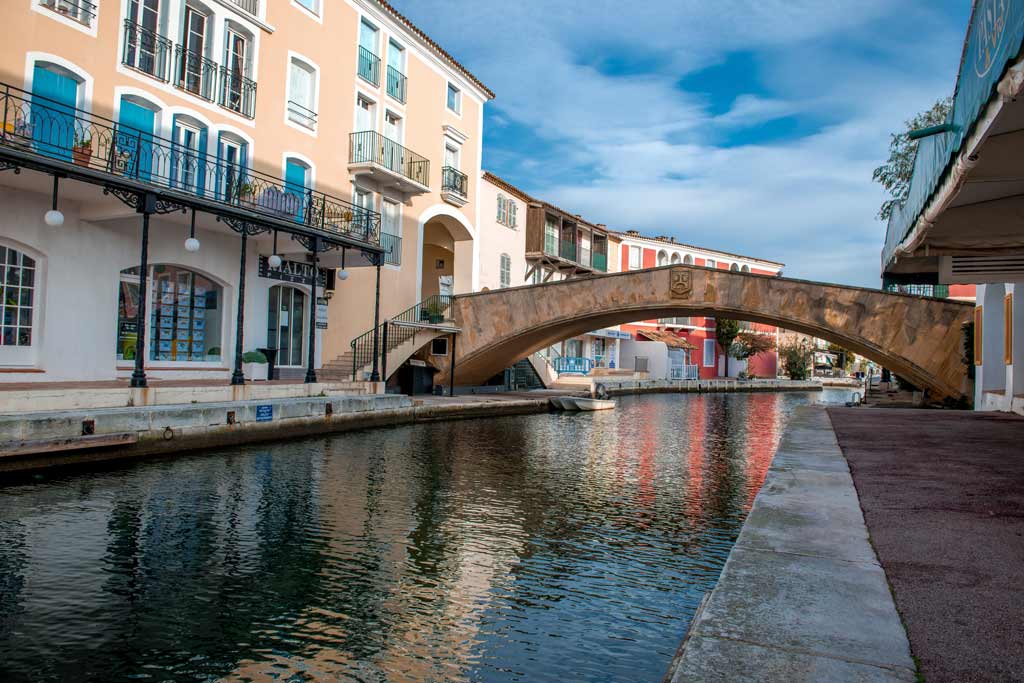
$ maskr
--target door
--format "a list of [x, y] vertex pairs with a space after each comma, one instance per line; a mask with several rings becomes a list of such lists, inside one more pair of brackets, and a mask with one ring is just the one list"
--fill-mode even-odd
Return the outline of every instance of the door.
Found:
[[385, 119], [385, 128], [384, 133], [386, 140], [382, 141], [383, 149], [384, 164], [390, 169], [398, 173], [403, 173], [403, 158], [401, 142], [402, 138], [401, 119], [390, 112], [386, 112]]
[[360, 27], [359, 45], [372, 55], [377, 56], [377, 42], [378, 30], [373, 26], [362, 20]]
[[87, 130], [76, 131], [76, 123], [74, 113], [77, 104], [78, 82], [69, 75], [37, 65], [33, 72], [32, 99], [30, 123], [32, 127], [32, 135], [37, 152], [66, 161], [72, 161], [72, 148], [77, 145], [92, 144]]
[[[219, 165], [218, 180], [218, 192], [221, 199], [226, 200], [236, 199], [240, 197], [239, 186], [241, 181], [244, 158], [243, 146], [233, 140], [221, 137], [218, 152]], [[251, 195], [246, 193], [246, 199], [251, 200]]]
[[147, 181], [151, 178], [154, 152], [153, 139], [155, 131], [155, 112], [130, 100], [122, 99], [120, 108], [117, 137], [117, 168], [125, 175]]
[[181, 63], [179, 76], [182, 87], [198, 96], [210, 99], [208, 89], [209, 78], [204, 72], [204, 57], [206, 22], [206, 16], [191, 7], [186, 7], [183, 41], [184, 45], [184, 52], [180, 55]]
[[159, 12], [159, 0], [130, 0], [127, 19], [133, 25], [126, 40], [125, 55], [127, 64], [145, 73], [166, 78], [165, 66], [166, 54], [158, 51], [157, 35]]
[[244, 104], [243, 79], [245, 73], [246, 47], [247, 47], [245, 37], [229, 28], [227, 32], [227, 39], [225, 61], [227, 71], [223, 94], [224, 106], [236, 112], [242, 112]]
[[295, 288], [286, 286], [275, 286], [270, 289], [268, 319], [268, 348], [278, 348], [277, 366], [303, 366], [303, 345], [305, 338], [304, 329], [305, 293]]
[[285, 192], [293, 198], [286, 209], [287, 213], [292, 214], [300, 222], [304, 220], [308, 189], [308, 169], [303, 163], [290, 159], [286, 163], [285, 182]]
[[380, 62], [377, 50], [378, 32], [376, 28], [362, 20], [360, 25], [358, 67], [359, 76], [375, 85], [379, 85], [379, 78]]
[[376, 144], [374, 133], [375, 125], [374, 104], [361, 96], [357, 98], [356, 119], [356, 133], [354, 137], [353, 162], [366, 162], [375, 161], [374, 148]]
[[201, 194], [205, 183], [205, 163], [203, 159], [206, 147], [206, 131], [184, 122], [175, 120], [174, 127], [171, 178], [172, 186], [197, 194]]

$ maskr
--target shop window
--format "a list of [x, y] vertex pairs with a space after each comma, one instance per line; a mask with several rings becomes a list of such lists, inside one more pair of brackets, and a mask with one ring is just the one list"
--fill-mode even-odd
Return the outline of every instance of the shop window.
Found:
[[304, 312], [306, 308], [306, 293], [293, 287], [283, 286], [275, 286], [270, 289], [268, 319], [268, 348], [278, 348], [277, 359], [277, 366], [303, 366], [303, 343], [305, 338], [304, 321]]
[[[149, 277], [151, 282], [147, 338], [149, 342], [149, 360], [164, 362], [220, 362], [222, 355], [222, 338], [223, 291], [221, 287], [204, 276], [183, 268], [165, 265], [152, 266]], [[136, 324], [140, 292], [139, 287], [139, 268], [122, 270], [120, 280], [118, 313], [117, 360], [134, 360], [137, 353], [138, 330]]]
[[2, 291], [2, 299], [0, 303], [3, 324], [0, 339], [0, 347], [30, 347], [33, 342], [33, 316], [36, 287], [36, 263], [34, 259], [12, 248], [0, 246], [0, 283]]

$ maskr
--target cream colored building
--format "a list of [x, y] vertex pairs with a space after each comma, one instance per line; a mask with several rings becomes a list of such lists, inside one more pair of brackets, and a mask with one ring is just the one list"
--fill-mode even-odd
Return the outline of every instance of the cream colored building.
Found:
[[[7, 7], [0, 59], [3, 105], [0, 170], [0, 246], [16, 300], [4, 300], [5, 329], [0, 338], [0, 370], [5, 381], [103, 380], [117, 377], [228, 378], [241, 351], [277, 347], [282, 376], [298, 377], [346, 352], [353, 338], [374, 326], [377, 260], [381, 260], [379, 318], [391, 317], [434, 294], [478, 289], [483, 106], [494, 94], [386, 1], [362, 0], [24, 0]], [[146, 272], [140, 269], [144, 212], [148, 220]], [[312, 248], [322, 270], [313, 298]], [[326, 306], [315, 303], [339, 272]], [[60, 226], [45, 216], [54, 205], [63, 214]], [[140, 299], [148, 317], [138, 330]]]

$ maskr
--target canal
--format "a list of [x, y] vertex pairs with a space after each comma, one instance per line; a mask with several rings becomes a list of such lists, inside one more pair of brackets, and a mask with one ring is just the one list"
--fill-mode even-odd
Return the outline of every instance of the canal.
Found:
[[765, 475], [789, 413], [802, 403], [846, 401], [849, 390], [814, 393], [626, 396], [615, 411], [586, 414], [549, 414], [415, 425], [229, 449], [6, 481], [0, 488], [0, 681], [18, 681], [660, 681], [703, 594], [712, 588]]

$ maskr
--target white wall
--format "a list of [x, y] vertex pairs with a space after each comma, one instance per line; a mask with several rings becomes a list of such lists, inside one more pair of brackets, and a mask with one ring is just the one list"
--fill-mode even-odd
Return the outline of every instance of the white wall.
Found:
[[[975, 369], [975, 409], [985, 411], [1012, 411], [1024, 414], [1024, 335], [1024, 301], [1018, 299], [1015, 285], [1011, 282], [977, 286], [977, 302], [983, 307], [982, 320], [982, 364]], [[1011, 364], [1005, 363], [1005, 328], [1007, 324], [1012, 328]], [[1012, 320], [1006, 322], [1004, 313], [1005, 297], [1008, 293], [1013, 295]]]
[[[478, 266], [480, 271], [478, 282], [480, 289], [487, 288], [493, 290], [500, 288], [500, 258], [502, 253], [509, 254], [511, 261], [511, 286], [525, 285], [524, 276], [526, 272], [525, 243], [527, 204], [516, 196], [482, 178], [480, 182], [479, 205], [480, 224], [478, 228], [479, 252]], [[516, 229], [511, 228], [497, 221], [497, 198], [499, 193], [516, 204], [518, 208]]]
[[619, 367], [625, 370], [634, 370], [636, 357], [648, 357], [648, 371], [651, 379], [669, 379], [669, 362], [667, 345], [663, 342], [649, 341], [622, 340], [619, 353], [620, 362]]

